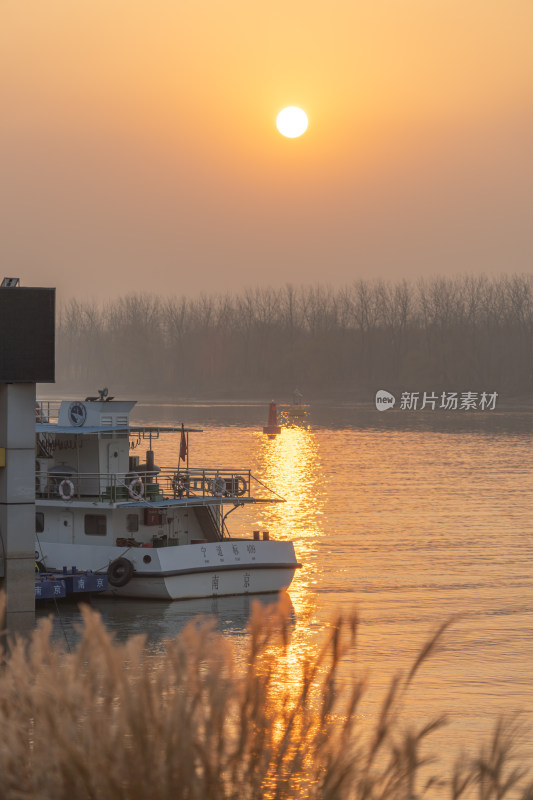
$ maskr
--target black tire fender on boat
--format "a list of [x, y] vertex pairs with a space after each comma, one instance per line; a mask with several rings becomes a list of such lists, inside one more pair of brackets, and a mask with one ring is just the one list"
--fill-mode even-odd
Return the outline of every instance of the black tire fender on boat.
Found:
[[110, 563], [107, 570], [108, 583], [112, 586], [118, 588], [125, 586], [132, 578], [134, 571], [134, 566], [131, 561], [124, 557], [119, 557]]

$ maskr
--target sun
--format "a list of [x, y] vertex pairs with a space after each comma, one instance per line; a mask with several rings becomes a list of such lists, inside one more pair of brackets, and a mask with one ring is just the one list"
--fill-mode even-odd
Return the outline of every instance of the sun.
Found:
[[276, 124], [279, 131], [282, 135], [288, 138], [296, 138], [302, 135], [306, 130], [308, 126], [308, 118], [305, 112], [300, 107], [290, 106], [280, 111], [277, 117]]

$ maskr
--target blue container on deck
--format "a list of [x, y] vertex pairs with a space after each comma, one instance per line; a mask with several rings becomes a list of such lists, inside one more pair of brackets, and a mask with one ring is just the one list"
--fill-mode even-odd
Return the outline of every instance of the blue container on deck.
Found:
[[66, 595], [66, 587], [64, 581], [46, 576], [35, 580], [35, 599], [37, 600], [59, 598], [64, 598]]
[[108, 589], [108, 582], [107, 575], [96, 574], [91, 572], [79, 573], [73, 571], [71, 574], [63, 574], [61, 579], [65, 582], [66, 590], [67, 594], [90, 592], [101, 592]]
[[68, 595], [101, 592], [108, 590], [108, 582], [107, 575], [102, 575], [91, 572], [78, 572], [74, 566], [70, 572], [64, 566], [63, 573], [42, 573], [35, 578], [35, 600], [64, 598]]

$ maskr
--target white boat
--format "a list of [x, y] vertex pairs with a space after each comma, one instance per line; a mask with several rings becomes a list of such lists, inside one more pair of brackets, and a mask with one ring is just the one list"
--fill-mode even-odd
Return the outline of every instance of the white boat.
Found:
[[[116, 401], [103, 389], [98, 397], [89, 397], [82, 401], [40, 402], [36, 403], [36, 559], [41, 569], [61, 573], [66, 566], [107, 575], [111, 593], [127, 597], [178, 599], [274, 592], [288, 588], [299, 565], [291, 542], [270, 540], [268, 532], [253, 531], [253, 538], [231, 538], [225, 521], [230, 512], [251, 503], [282, 502], [278, 496], [252, 496], [251, 487], [254, 478], [249, 470], [221, 468], [189, 468], [189, 434], [202, 431], [177, 427], [130, 425], [130, 414], [136, 401]], [[178, 464], [168, 467], [156, 467], [151, 443], [165, 433], [181, 433]], [[149, 445], [144, 464], [132, 452], [145, 441]]]

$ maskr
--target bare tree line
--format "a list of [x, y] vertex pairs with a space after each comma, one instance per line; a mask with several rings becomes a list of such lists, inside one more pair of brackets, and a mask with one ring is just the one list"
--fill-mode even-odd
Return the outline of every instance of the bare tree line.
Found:
[[337, 290], [325, 285], [246, 289], [239, 294], [205, 295], [196, 298], [131, 295], [100, 305], [73, 299], [58, 311], [57, 354], [57, 379], [88, 390], [105, 383], [116, 393], [126, 391], [184, 397], [205, 393], [211, 396], [259, 396], [290, 392], [297, 384], [308, 396], [337, 396], [345, 392], [361, 399], [377, 388], [416, 391], [497, 391], [510, 397], [533, 391], [533, 274], [500, 277], [470, 276], [392, 282], [359, 280]]

